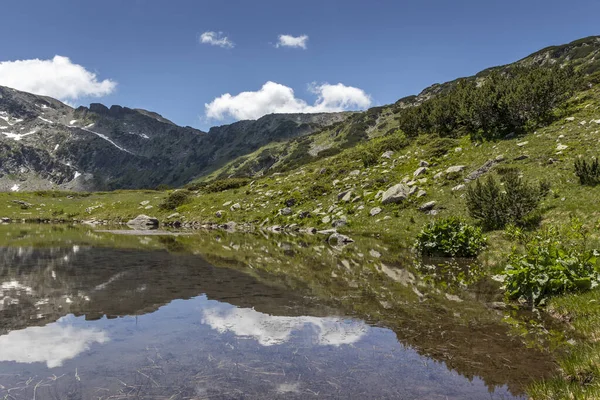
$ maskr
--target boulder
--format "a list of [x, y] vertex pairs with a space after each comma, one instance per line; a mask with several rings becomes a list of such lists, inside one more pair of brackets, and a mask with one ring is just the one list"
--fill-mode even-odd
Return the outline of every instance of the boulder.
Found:
[[291, 215], [293, 212], [291, 208], [287, 207], [284, 208], [280, 210], [280, 212], [281, 215], [286, 216]]
[[413, 174], [414, 177], [417, 177], [426, 173], [428, 168], [424, 166], [422, 166], [415, 170], [415, 172]]
[[421, 160], [419, 164], [420, 167], [429, 167], [430, 164], [427, 161]]
[[242, 206], [238, 203], [234, 203], [236, 204], [233, 204], [230, 208], [231, 211], [235, 211], [240, 209], [241, 207]]
[[344, 202], [350, 202], [352, 200], [353, 196], [353, 195], [352, 191], [348, 191], [342, 198], [341, 200]]
[[371, 209], [369, 213], [370, 215], [371, 216], [375, 216], [381, 213], [382, 211], [382, 209], [378, 207], [375, 207]]
[[382, 201], [381, 199], [382, 204], [399, 203], [403, 201], [408, 197], [409, 193], [409, 187], [405, 185], [400, 183], [393, 186], [387, 189], [382, 196]]
[[456, 174], [462, 172], [466, 167], [463, 165], [455, 165], [457, 166], [452, 166], [447, 168], [446, 170], [446, 174]]
[[421, 190], [417, 193], [416, 197], [419, 198], [423, 197], [427, 195], [427, 192], [425, 190]]
[[158, 228], [159, 224], [159, 219], [142, 214], [131, 220], [127, 222], [127, 225], [133, 228], [138, 229], [154, 229]]
[[419, 208], [419, 210], [424, 212], [429, 211], [430, 211], [435, 207], [436, 203], [435, 201], [431, 201], [421, 205]]

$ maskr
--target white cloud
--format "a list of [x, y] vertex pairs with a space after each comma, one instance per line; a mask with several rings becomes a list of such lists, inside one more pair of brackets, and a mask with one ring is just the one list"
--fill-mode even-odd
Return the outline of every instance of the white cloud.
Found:
[[371, 98], [361, 89], [344, 85], [340, 83], [334, 85], [326, 83], [310, 85], [310, 91], [317, 95], [317, 99], [312, 106], [305, 101], [296, 97], [292, 88], [274, 82], [268, 81], [258, 91], [250, 92], [244, 92], [234, 95], [227, 93], [215, 98], [212, 102], [205, 104], [206, 117], [210, 119], [222, 120], [228, 117], [236, 119], [257, 119], [267, 114], [274, 113], [303, 113], [336, 112], [354, 109], [363, 109], [371, 106]]
[[203, 315], [202, 322], [221, 333], [230, 332], [240, 337], [251, 337], [264, 346], [270, 346], [284, 343], [289, 341], [293, 333], [307, 330], [314, 335], [314, 344], [337, 346], [356, 343], [367, 333], [368, 328], [363, 322], [351, 320], [345, 320], [334, 318], [322, 318], [306, 316], [297, 317], [273, 316], [259, 312], [253, 309], [241, 308], [220, 304], [213, 307], [207, 307], [202, 311]]
[[83, 96], [91, 96], [98, 97], [110, 94], [115, 90], [117, 83], [109, 79], [99, 81], [96, 74], [87, 70], [82, 66], [74, 63], [67, 57], [56, 55], [53, 59], [45, 60], [36, 59], [9, 61], [0, 62], [0, 85], [36, 94], [49, 96], [63, 100], [75, 100]]
[[221, 32], [208, 31], [201, 34], [199, 39], [201, 43], [210, 45], [217, 46], [224, 48], [232, 48], [236, 45], [226, 36]]
[[87, 328], [79, 328], [57, 322], [41, 327], [30, 327], [22, 330], [12, 331], [4, 336], [0, 336], [0, 361], [13, 361], [22, 363], [45, 362], [48, 368], [60, 367], [67, 360], [72, 359], [81, 353], [89, 349], [93, 343], [106, 343], [109, 339], [105, 332]]
[[277, 48], [282, 47], [287, 47], [307, 49], [307, 42], [309, 38], [307, 35], [303, 35], [295, 37], [291, 35], [279, 35], [278, 39], [278, 43], [276, 45]]

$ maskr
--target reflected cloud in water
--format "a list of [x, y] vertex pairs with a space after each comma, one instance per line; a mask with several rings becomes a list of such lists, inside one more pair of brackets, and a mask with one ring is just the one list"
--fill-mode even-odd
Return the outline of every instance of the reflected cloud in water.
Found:
[[254, 338], [262, 346], [270, 346], [288, 342], [294, 332], [300, 332], [308, 329], [314, 332], [314, 344], [319, 345], [326, 345], [337, 346], [356, 343], [368, 332], [368, 326], [364, 323], [359, 321], [329, 317], [324, 318], [305, 316], [296, 317], [274, 316], [256, 311], [248, 308], [239, 308], [226, 304], [210, 304], [202, 310], [203, 318], [202, 322], [221, 333], [231, 332], [237, 336]]
[[41, 327], [31, 327], [21, 330], [13, 331], [0, 337], [0, 361], [12, 361], [23, 363], [45, 362], [48, 368], [60, 367], [66, 360], [73, 359], [81, 353], [89, 349], [92, 344], [96, 343], [101, 344], [109, 341], [108, 335], [103, 331], [87, 328], [78, 328], [60, 321]]

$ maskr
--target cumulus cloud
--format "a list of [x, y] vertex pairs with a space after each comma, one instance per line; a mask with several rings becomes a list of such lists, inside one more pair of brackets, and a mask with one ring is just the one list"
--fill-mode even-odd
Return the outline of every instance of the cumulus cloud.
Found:
[[222, 120], [229, 117], [237, 120], [246, 119], [257, 119], [267, 114], [276, 113], [304, 113], [337, 112], [355, 109], [363, 109], [369, 107], [372, 99], [361, 89], [344, 85], [340, 83], [334, 85], [326, 83], [322, 84], [311, 84], [309, 88], [311, 92], [317, 95], [317, 100], [312, 105], [303, 100], [296, 97], [292, 88], [283, 85], [278, 83], [269, 81], [257, 91], [244, 92], [234, 95], [227, 93], [215, 98], [212, 102], [205, 104], [205, 114], [208, 119]]
[[97, 75], [79, 64], [75, 64], [67, 57], [56, 55], [53, 59], [45, 60], [36, 59], [9, 61], [0, 62], [0, 85], [7, 86], [19, 90], [30, 92], [35, 94], [49, 96], [63, 100], [75, 100], [84, 96], [91, 96], [98, 97], [110, 94], [115, 90], [117, 83], [111, 79], [98, 80]]
[[208, 31], [201, 34], [199, 39], [201, 43], [210, 45], [217, 46], [224, 48], [232, 48], [236, 45], [226, 36], [221, 32]]
[[309, 38], [307, 35], [302, 35], [297, 37], [290, 35], [279, 35], [277, 44], [276, 45], [277, 48], [282, 47], [300, 48], [305, 49], [307, 48], [307, 42]]

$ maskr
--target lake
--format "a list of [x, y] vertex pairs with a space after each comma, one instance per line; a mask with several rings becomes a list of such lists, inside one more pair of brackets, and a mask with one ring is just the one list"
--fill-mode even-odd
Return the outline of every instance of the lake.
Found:
[[343, 247], [330, 247], [322, 237], [208, 232], [178, 236], [114, 234], [83, 226], [0, 225], [0, 399], [359, 399], [523, 399], [526, 385], [553, 372], [554, 364], [541, 338], [523, 333], [516, 313], [491, 307], [499, 297], [494, 282], [480, 278], [477, 266], [454, 263], [418, 263], [409, 252], [367, 237]]

